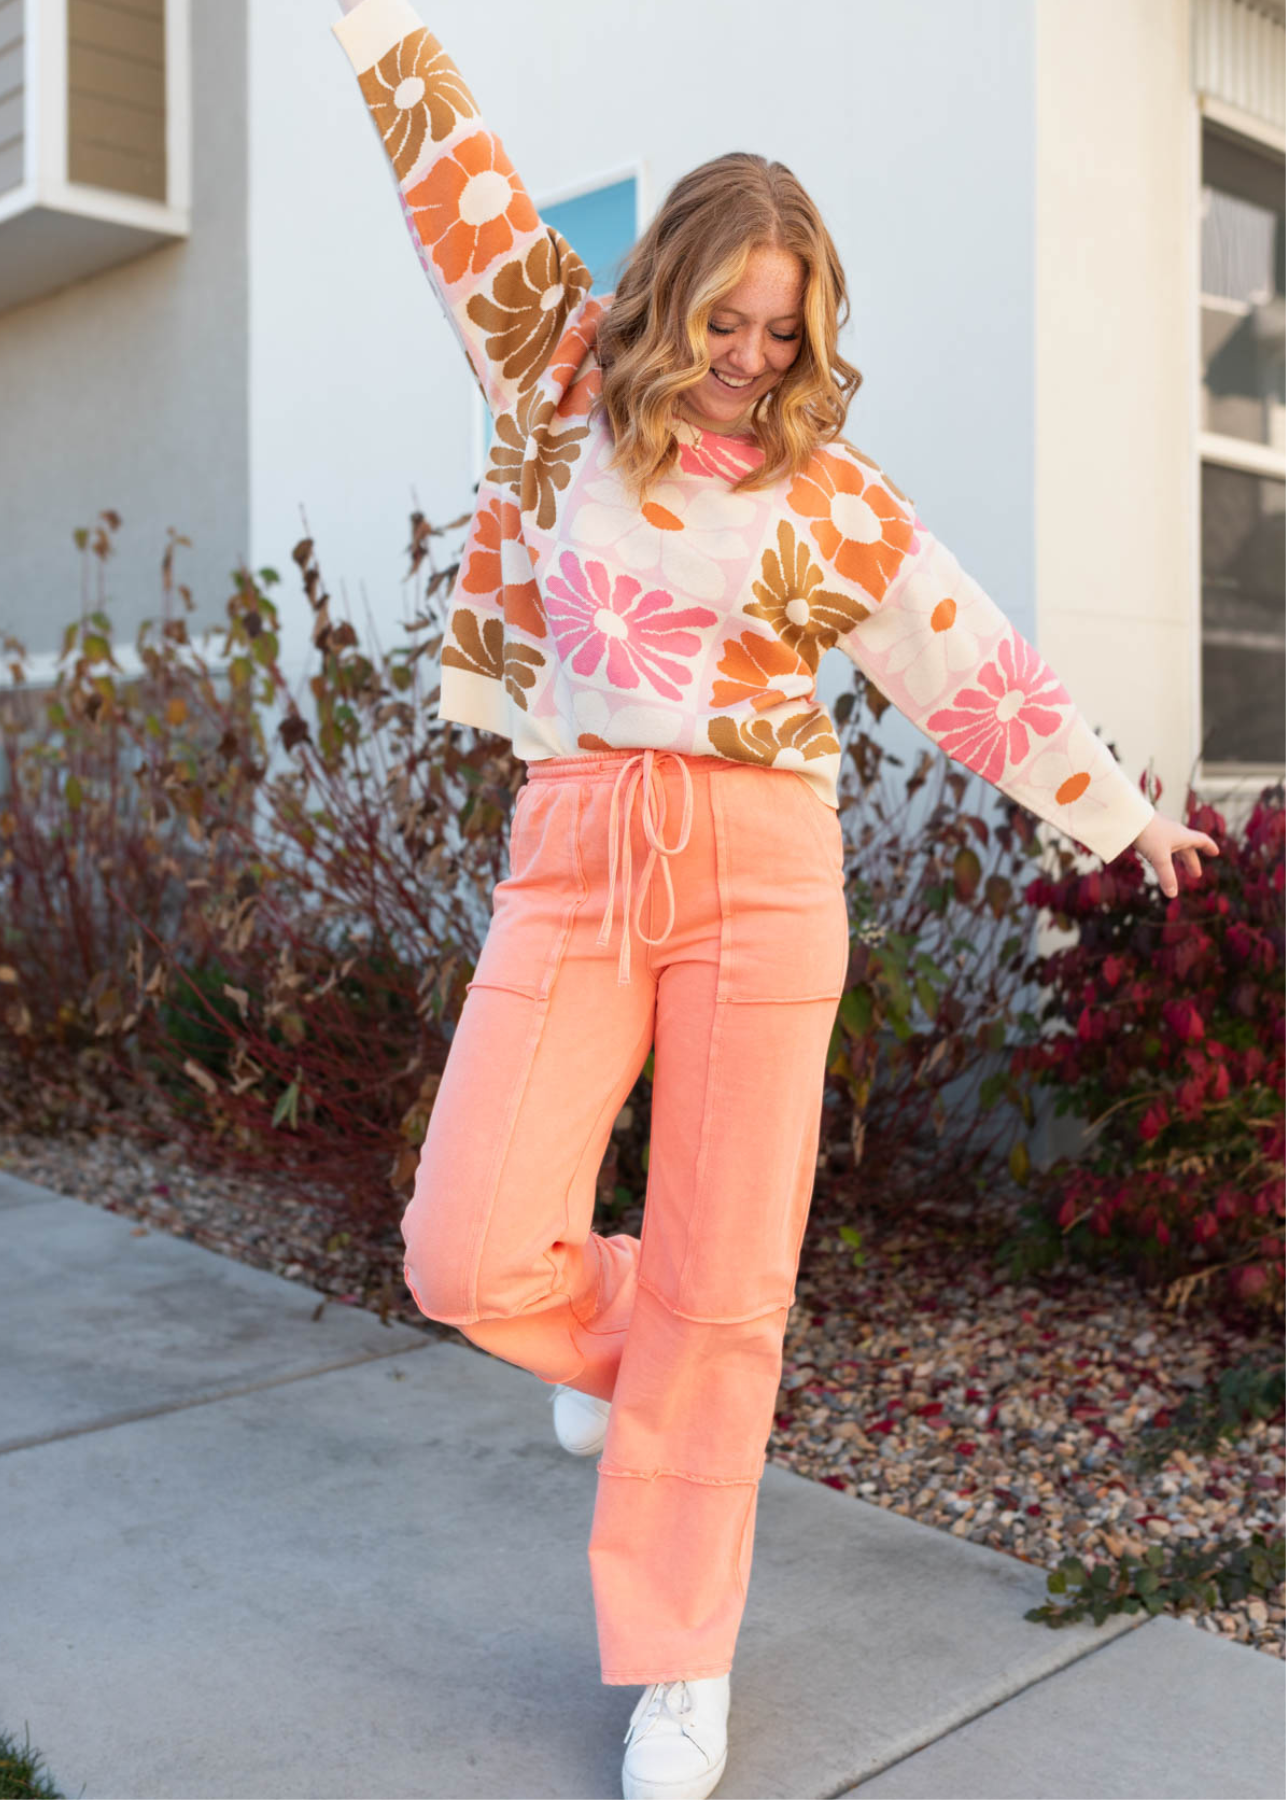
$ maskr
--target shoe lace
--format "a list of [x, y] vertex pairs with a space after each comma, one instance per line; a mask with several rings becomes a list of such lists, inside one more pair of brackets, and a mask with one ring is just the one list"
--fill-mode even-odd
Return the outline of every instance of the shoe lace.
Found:
[[637, 1728], [640, 1734], [652, 1720], [666, 1715], [682, 1728], [695, 1711], [695, 1699], [685, 1678], [651, 1684], [630, 1722], [623, 1740], [628, 1743]]

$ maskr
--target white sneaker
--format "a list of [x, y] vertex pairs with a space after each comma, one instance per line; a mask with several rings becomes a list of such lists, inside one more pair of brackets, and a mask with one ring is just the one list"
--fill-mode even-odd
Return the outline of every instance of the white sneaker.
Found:
[[713, 1792], [724, 1772], [727, 1759], [727, 1718], [730, 1702], [730, 1673], [720, 1676], [653, 1683], [647, 1687], [634, 1708], [625, 1737], [626, 1748], [622, 1770], [623, 1800], [703, 1800]]
[[562, 1384], [556, 1384], [551, 1399], [555, 1432], [561, 1446], [572, 1454], [587, 1455], [600, 1453], [604, 1446], [611, 1403]]

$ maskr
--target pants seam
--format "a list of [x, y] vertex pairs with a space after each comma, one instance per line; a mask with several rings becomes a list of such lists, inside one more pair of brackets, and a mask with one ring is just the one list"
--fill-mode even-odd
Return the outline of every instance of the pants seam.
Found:
[[535, 1055], [544, 1027], [547, 1009], [541, 1000], [532, 1000], [533, 1013], [524, 1050], [524, 1066], [522, 1080], [516, 1083], [504, 1130], [498, 1137], [496, 1152], [488, 1177], [486, 1206], [480, 1214], [470, 1247], [468, 1283], [469, 1317], [466, 1322], [479, 1322], [482, 1316], [477, 1303], [477, 1286], [487, 1237], [492, 1224], [496, 1199], [505, 1164], [512, 1147], [512, 1139], [516, 1121], [535, 1061]]
[[[697, 1239], [705, 1209], [703, 1179], [713, 1129], [714, 1095], [722, 1045], [724, 1014], [716, 1004], [712, 1018], [705, 1087], [702, 1099], [701, 1135], [694, 1166], [692, 1191], [694, 1202], [689, 1218], [683, 1259], [676, 1282], [676, 1293], [683, 1294], [694, 1243]], [[669, 1309], [677, 1314], [680, 1309], [675, 1305]], [[722, 968], [718, 983], [723, 984]]]
[[638, 1284], [673, 1315], [695, 1323], [714, 1325], [733, 1325], [753, 1322], [779, 1312], [789, 1312], [792, 1301], [775, 1303], [745, 1314], [712, 1316], [700, 1315], [685, 1311], [676, 1305], [649, 1281], [638, 1275]]
[[741, 1594], [743, 1607], [748, 1600], [747, 1585], [742, 1575], [742, 1566], [746, 1537], [757, 1500], [757, 1488], [751, 1492], [748, 1499], [733, 1564], [733, 1575]]
[[589, 891], [580, 852], [580, 825], [583, 809], [583, 791], [577, 788], [571, 833], [572, 845], [572, 867], [576, 887], [569, 894], [564, 908], [559, 936], [551, 952], [535, 995], [527, 995], [534, 1010], [524, 1050], [524, 1067], [521, 1081], [515, 1084], [515, 1094], [492, 1171], [487, 1206], [474, 1240], [475, 1259], [470, 1274], [470, 1323], [483, 1322], [477, 1303], [477, 1283], [487, 1238], [493, 1219], [496, 1196], [506, 1161], [511, 1151], [515, 1123], [530, 1080], [546, 1025], [552, 992], [561, 971], [574, 923], [586, 901]]
[[[638, 1682], [650, 1685], [654, 1681], [671, 1679], [696, 1678], [707, 1676], [717, 1676], [730, 1673], [730, 1666], [726, 1660], [716, 1664], [688, 1666], [688, 1676], [682, 1678], [653, 1675], [649, 1670], [603, 1670], [602, 1677], [603, 1682], [630, 1683]], [[657, 1659], [667, 1666], [673, 1666], [674, 1659]]]
[[[555, 1285], [550, 1292], [563, 1294], [566, 1298], [573, 1317], [581, 1329], [593, 1333], [593, 1326], [582, 1318], [566, 1289]], [[603, 1265], [601, 1252], [596, 1251], [597, 1266], [594, 1299], [590, 1309], [591, 1318], [597, 1313], [599, 1295], [601, 1294]], [[645, 1028], [630, 1058], [631, 1065], [638, 1059], [639, 1048], [645, 1049], [650, 1046], [654, 1028], [650, 1025]], [[596, 1116], [588, 1138], [593, 1141], [594, 1133], [611, 1103], [610, 1097]], [[570, 1226], [570, 1205], [569, 1194], [564, 1194], [564, 1229]], [[568, 1185], [569, 1191], [585, 1161], [584, 1150]], [[593, 1334], [608, 1336], [613, 1335], [613, 1330]], [[613, 1328], [617, 1331], [628, 1328], [628, 1320], [625, 1327]], [[639, 1066], [647, 1059], [645, 1053]], [[635, 1074], [634, 1081], [638, 1080]]]
[[722, 996], [718, 1003], [724, 1005], [758, 1006], [763, 1005], [800, 1005], [826, 1002], [837, 1007], [845, 991], [841, 990], [794, 994], [782, 996], [746, 996], [729, 994]]
[[663, 1467], [646, 1470], [636, 1470], [624, 1468], [607, 1468], [601, 1459], [596, 1466], [597, 1472], [603, 1476], [652, 1480], [661, 1477], [670, 1477], [701, 1485], [722, 1486], [747, 1486], [753, 1489], [759, 1485], [763, 1470], [762, 1463], [759, 1473], [750, 1476], [722, 1477], [705, 1476], [682, 1470]]

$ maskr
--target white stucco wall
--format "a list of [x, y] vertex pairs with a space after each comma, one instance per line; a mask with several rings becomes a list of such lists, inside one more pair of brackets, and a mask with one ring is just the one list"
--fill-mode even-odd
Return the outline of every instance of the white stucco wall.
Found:
[[1180, 817], [1195, 750], [1200, 615], [1197, 576], [1197, 122], [1189, 71], [1189, 7], [1177, 0], [1037, 0], [1036, 498], [1038, 629], [1041, 648], [1135, 780], [1150, 758], [1163, 783], [1161, 810]]
[[[536, 200], [641, 158], [649, 215], [684, 170], [730, 148], [753, 148], [788, 163], [817, 199], [845, 262], [854, 313], [843, 347], [866, 377], [849, 413], [848, 431], [918, 503], [925, 518], [1026, 633], [1036, 629], [1033, 518], [1034, 180], [1033, 14], [1029, 0], [817, 0], [789, 19], [766, 0], [671, 0], [587, 10], [576, 0], [491, 0], [485, 10], [458, 0], [424, 1], [420, 12], [453, 57]], [[471, 503], [472, 378], [421, 273], [350, 67], [329, 29], [337, 0], [279, 0], [250, 8], [251, 517], [254, 560], [281, 568], [290, 643], [306, 643], [305, 607], [288, 557], [306, 513], [332, 594], [347, 593], [360, 625], [364, 593], [386, 643], [397, 640], [409, 512], [416, 503], [437, 523], [466, 511]], [[822, 693], [848, 684], [852, 666], [836, 651], [823, 662]]]
[[188, 622], [194, 631], [223, 617], [230, 570], [248, 552], [245, 59], [244, 0], [194, 1], [191, 13], [191, 235], [0, 314], [0, 628], [14, 631], [30, 651], [32, 679], [48, 679], [65, 624], [80, 617], [82, 562], [71, 532], [113, 507], [123, 519], [104, 578], [118, 644], [131, 647], [139, 621], [162, 614], [160, 566], [169, 526], [193, 540], [175, 554], [175, 579], [191, 586], [197, 609]]

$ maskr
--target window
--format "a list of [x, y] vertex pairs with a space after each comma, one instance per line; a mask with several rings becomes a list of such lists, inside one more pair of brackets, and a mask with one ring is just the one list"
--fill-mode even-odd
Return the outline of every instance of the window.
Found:
[[1286, 224], [1283, 205], [1283, 156], [1270, 135], [1236, 131], [1207, 114], [1201, 123], [1200, 306], [1201, 757], [1203, 774], [1277, 772], [1286, 762], [1286, 359]]
[[[539, 205], [540, 218], [560, 232], [590, 269], [594, 292], [605, 295], [613, 290], [623, 259], [636, 240], [639, 229], [640, 181], [635, 172], [570, 193]], [[479, 394], [477, 404], [479, 455], [476, 466], [480, 475], [492, 442], [493, 426], [489, 411]]]

